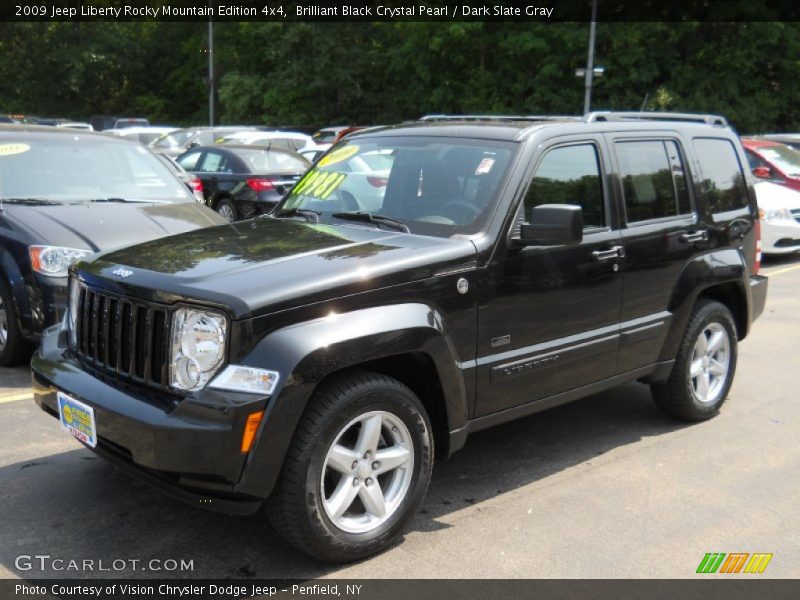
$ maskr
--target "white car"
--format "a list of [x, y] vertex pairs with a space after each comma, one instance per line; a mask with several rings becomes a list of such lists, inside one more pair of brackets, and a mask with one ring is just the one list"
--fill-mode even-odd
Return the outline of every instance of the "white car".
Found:
[[754, 183], [761, 221], [761, 233], [762, 253], [767, 254], [785, 254], [800, 251], [800, 192], [778, 184], [765, 181]]
[[141, 143], [146, 146], [162, 136], [177, 130], [175, 127], [170, 127], [151, 126], [147, 127], [132, 127], [117, 129], [106, 130], [104, 133], [113, 135]]
[[331, 144], [327, 143], [322, 144], [312, 144], [304, 147], [296, 152], [313, 163], [325, 152], [331, 148]]
[[257, 131], [245, 131], [228, 134], [216, 140], [216, 143], [223, 144], [233, 144], [248, 145], [269, 146], [289, 150], [295, 152], [305, 147], [313, 144], [311, 136], [297, 132], [273, 131]]

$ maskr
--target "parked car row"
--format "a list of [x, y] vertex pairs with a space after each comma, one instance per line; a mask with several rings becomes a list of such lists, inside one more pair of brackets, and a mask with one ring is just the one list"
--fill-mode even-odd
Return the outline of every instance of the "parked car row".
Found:
[[164, 236], [226, 222], [222, 217], [199, 202], [176, 177], [177, 165], [169, 167], [143, 146], [100, 134], [47, 127], [22, 125], [0, 125], [0, 365], [15, 364], [29, 359], [31, 347], [44, 329], [60, 321], [68, 305], [67, 268], [76, 260], [101, 252]]

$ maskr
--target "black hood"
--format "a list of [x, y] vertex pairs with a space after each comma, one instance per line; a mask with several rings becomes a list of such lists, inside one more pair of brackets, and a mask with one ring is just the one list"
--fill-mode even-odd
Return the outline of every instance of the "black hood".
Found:
[[165, 236], [219, 224], [225, 221], [220, 215], [198, 203], [116, 203], [87, 203], [35, 206], [5, 204], [3, 211], [0, 215], [27, 233], [32, 243], [69, 247], [100, 252], [119, 248]]
[[[85, 277], [102, 276], [102, 285], [121, 292], [171, 302], [187, 299], [205, 301], [227, 307], [239, 318], [429, 277], [474, 259], [475, 247], [470, 241], [438, 238], [398, 233], [358, 226], [317, 224], [261, 217], [256, 219], [186, 233], [105, 254], [92, 263], [80, 266]], [[124, 279], [112, 273], [122, 265], [132, 273]]]

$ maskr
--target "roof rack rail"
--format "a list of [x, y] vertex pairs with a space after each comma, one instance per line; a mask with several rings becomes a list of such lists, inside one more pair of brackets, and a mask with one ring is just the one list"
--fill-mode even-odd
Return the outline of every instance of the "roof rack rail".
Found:
[[439, 114], [429, 114], [420, 117], [419, 121], [485, 121], [489, 120], [500, 121], [559, 121], [568, 120], [577, 121], [582, 120], [582, 117], [573, 115], [461, 115]]
[[724, 127], [728, 126], [728, 122], [723, 116], [710, 114], [679, 113], [675, 112], [661, 112], [641, 111], [637, 112], [611, 111], [596, 111], [585, 114], [583, 119], [587, 122], [608, 121], [641, 120], [676, 121], [683, 121], [704, 123], [715, 126]]

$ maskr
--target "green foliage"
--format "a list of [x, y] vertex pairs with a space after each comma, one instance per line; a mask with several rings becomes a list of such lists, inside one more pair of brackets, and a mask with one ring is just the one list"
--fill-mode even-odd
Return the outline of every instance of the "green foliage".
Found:
[[[428, 113], [458, 113], [577, 114], [583, 109], [583, 79], [575, 76], [575, 68], [585, 66], [588, 35], [587, 23], [398, 22], [394, 23], [223, 23], [215, 23], [215, 71], [218, 122], [306, 126], [390, 123]], [[149, 117], [152, 121], [178, 124], [203, 123], [207, 120], [207, 23], [144, 22], [140, 23], [11, 23], [4, 25], [0, 45], [0, 111], [86, 119], [95, 114], [118, 114]], [[722, 113], [742, 132], [800, 130], [800, 114], [796, 103], [800, 74], [800, 23], [612, 23], [600, 22], [597, 29], [596, 63], [605, 66], [605, 75], [595, 81], [592, 106], [599, 109], [670, 110]]]

